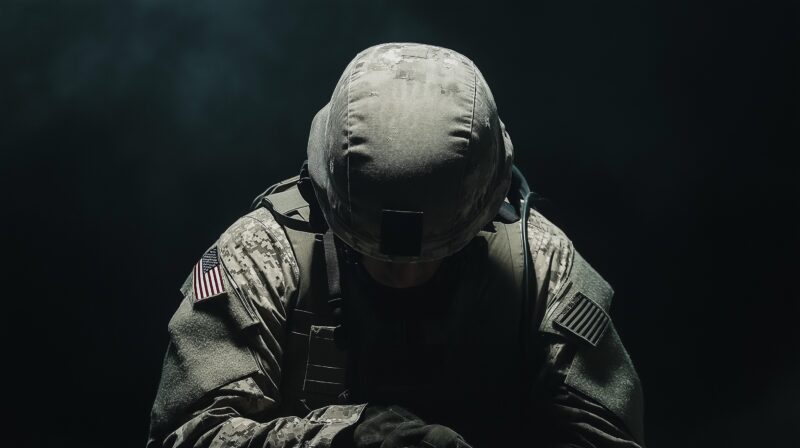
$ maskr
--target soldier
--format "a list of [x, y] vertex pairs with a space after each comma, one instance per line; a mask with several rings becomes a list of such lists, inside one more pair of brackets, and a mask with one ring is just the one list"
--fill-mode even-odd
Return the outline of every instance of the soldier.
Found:
[[170, 341], [152, 414], [148, 447], [485, 447], [508, 446], [579, 447], [643, 447], [641, 389], [636, 373], [607, 313], [614, 291], [574, 249], [565, 234], [530, 206], [530, 192], [520, 172], [512, 165], [513, 149], [486, 82], [471, 60], [449, 49], [418, 44], [382, 44], [363, 51], [348, 65], [329, 101], [313, 119], [306, 161], [300, 175], [272, 186], [255, 200], [253, 210], [233, 224], [204, 254], [181, 289], [184, 298], [169, 325]]

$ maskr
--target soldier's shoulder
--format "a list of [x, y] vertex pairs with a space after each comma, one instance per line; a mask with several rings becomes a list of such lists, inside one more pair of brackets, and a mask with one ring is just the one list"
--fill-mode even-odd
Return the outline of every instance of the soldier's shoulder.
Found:
[[281, 226], [277, 222], [269, 211], [263, 208], [258, 208], [240, 217], [235, 221], [220, 235], [219, 242], [228, 244], [250, 239], [274, 239], [276, 235], [279, 237], [285, 234]]
[[564, 286], [571, 269], [575, 255], [575, 250], [571, 241], [563, 231], [537, 210], [531, 209], [529, 213], [527, 225], [527, 236], [529, 244], [529, 249], [538, 286], [537, 296], [545, 298], [547, 304], [551, 303], [555, 298], [557, 294]]
[[527, 227], [529, 242], [532, 251], [573, 250], [571, 241], [564, 231], [552, 222], [539, 211], [532, 208], [529, 212]]
[[244, 258], [251, 258], [255, 255], [263, 261], [278, 267], [289, 268], [294, 275], [298, 275], [298, 267], [291, 245], [283, 228], [268, 210], [262, 207], [254, 210], [239, 218], [220, 235], [217, 243], [223, 262]]
[[[542, 268], [549, 276], [542, 276], [549, 280], [550, 290], [547, 295], [546, 310], [541, 326], [542, 331], [576, 336], [592, 345], [597, 345], [610, 321], [608, 313], [614, 292], [610, 284], [586, 260], [563, 231], [537, 211], [533, 210], [529, 218], [528, 228], [535, 268]], [[538, 266], [536, 260], [547, 266]]]
[[564, 353], [573, 353], [564, 369], [564, 384], [597, 402], [621, 419], [638, 440], [642, 441], [642, 400], [641, 385], [632, 363], [615, 329], [609, 313], [614, 291], [612, 287], [573, 246], [566, 234], [537, 210], [530, 210], [528, 228], [535, 268], [538, 280], [550, 282], [544, 314], [538, 331], [558, 337], [558, 345], [553, 348], [570, 346], [575, 348]]

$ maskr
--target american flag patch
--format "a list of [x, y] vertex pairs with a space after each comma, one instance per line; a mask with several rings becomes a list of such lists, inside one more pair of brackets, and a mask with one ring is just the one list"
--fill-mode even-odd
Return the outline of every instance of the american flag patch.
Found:
[[193, 289], [195, 301], [196, 302], [215, 296], [225, 292], [225, 287], [223, 283], [218, 251], [216, 246], [208, 250], [202, 257], [194, 267], [193, 274]]

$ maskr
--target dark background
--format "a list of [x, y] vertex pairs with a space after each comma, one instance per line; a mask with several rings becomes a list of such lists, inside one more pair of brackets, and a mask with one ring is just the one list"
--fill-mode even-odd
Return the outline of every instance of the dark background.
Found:
[[294, 174], [303, 159], [311, 117], [327, 100], [346, 62], [366, 46], [387, 41], [414, 41], [443, 45], [468, 55], [484, 71], [515, 144], [517, 160], [542, 198], [538, 206], [617, 289], [613, 315], [646, 387], [646, 433], [651, 447], [709, 447], [796, 446], [800, 401], [798, 341], [798, 177], [792, 158], [798, 150], [799, 15], [797, 2], [601, 1], [524, 2], [328, 1], [27, 1], [4, 1], [0, 7], [1, 86], [0, 163], [3, 249], [3, 446], [143, 446], [167, 338], [166, 325], [180, 298], [177, 289], [207, 246], [249, 206], [251, 198], [273, 182]]

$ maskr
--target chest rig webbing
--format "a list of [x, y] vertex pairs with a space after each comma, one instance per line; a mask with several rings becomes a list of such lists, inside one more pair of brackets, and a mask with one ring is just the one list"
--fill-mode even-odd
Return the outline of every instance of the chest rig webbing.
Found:
[[[342, 258], [351, 256], [349, 249], [338, 247], [334, 236], [327, 228], [320, 212], [317, 208], [305, 166], [301, 174], [272, 186], [254, 201], [253, 207], [265, 206], [284, 228], [295, 255], [300, 273], [300, 284], [288, 318], [288, 331], [284, 352], [281, 391], [281, 412], [287, 415], [303, 415], [312, 409], [331, 404], [348, 402], [353, 360], [348, 351], [349, 340], [348, 327], [343, 322], [346, 305], [342, 288]], [[495, 221], [487, 226], [466, 249], [470, 252], [470, 267], [476, 272], [466, 272], [453, 294], [460, 298], [455, 305], [462, 328], [454, 330], [465, 334], [455, 351], [467, 358], [474, 346], [474, 358], [485, 364], [476, 367], [474, 377], [465, 374], [465, 381], [482, 382], [489, 371], [512, 371], [513, 381], [497, 380], [497, 384], [518, 384], [515, 395], [522, 398], [528, 394], [518, 387], [526, 387], [522, 378], [531, 378], [529, 369], [533, 362], [528, 345], [535, 335], [542, 310], [537, 306], [538, 300], [525, 300], [530, 289], [528, 248], [521, 216], [527, 217], [527, 184], [515, 168], [515, 180], [509, 200], [500, 211]], [[487, 395], [508, 399], [508, 394], [501, 391], [487, 391]], [[513, 208], [512, 203], [523, 204], [522, 210]]]

